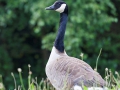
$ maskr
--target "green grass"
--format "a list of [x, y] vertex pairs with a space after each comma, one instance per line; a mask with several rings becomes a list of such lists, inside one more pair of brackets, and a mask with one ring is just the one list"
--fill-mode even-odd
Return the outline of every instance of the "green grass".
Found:
[[[48, 79], [42, 79], [38, 84], [37, 76], [36, 78], [32, 78], [32, 72], [30, 70], [30, 65], [28, 65], [29, 69], [28, 82], [28, 88], [25, 88], [23, 81], [21, 72], [23, 71], [19, 68], [18, 70], [20, 79], [21, 85], [16, 85], [16, 81], [13, 73], [10, 74], [13, 76], [13, 77], [15, 85], [15, 89], [13, 90], [55, 90], [53, 86], [51, 84]], [[118, 72], [116, 70], [114, 74], [113, 73], [110, 69], [106, 68], [105, 71], [105, 79], [107, 83], [107, 87], [110, 88], [107, 90], [118, 90], [119, 87], [120, 89], [120, 76]], [[87, 90], [87, 87], [84, 87], [84, 90]]]
[[[19, 67], [18, 70], [20, 81], [20, 85], [18, 85], [16, 84], [16, 80], [14, 74], [15, 73], [11, 73], [12, 76], [14, 81], [13, 84], [14, 82], [14, 90], [55, 90], [53, 86], [51, 84], [48, 79], [43, 79], [40, 81], [37, 80], [37, 77], [33, 78], [32, 75], [32, 73], [30, 69], [30, 65], [28, 65], [29, 70], [28, 79], [25, 80], [28, 80], [28, 88], [25, 87], [23, 81], [22, 75], [22, 71]], [[107, 87], [110, 88], [107, 90], [120, 90], [120, 76], [118, 72], [116, 71], [113, 73], [110, 69], [106, 68], [105, 71], [105, 79], [107, 83]], [[1, 90], [6, 90], [3, 88], [1, 88], [3, 86], [0, 86], [0, 89]], [[87, 87], [84, 87], [84, 90], [87, 90]], [[1, 80], [0, 85], [1, 85], [3, 85]]]
[[[54, 87], [51, 84], [48, 79], [43, 79], [40, 82], [37, 80], [37, 77], [34, 78], [32, 77], [32, 71], [30, 69], [31, 66], [30, 65], [28, 65], [28, 68], [29, 68], [29, 75], [28, 75], [28, 79], [27, 80], [28, 80], [28, 88], [25, 88], [24, 83], [23, 84], [22, 71], [21, 68], [18, 68], [19, 78], [20, 78], [20, 83], [21, 83], [21, 85], [18, 85], [16, 84], [16, 80], [15, 77], [13, 73], [11, 73], [12, 76], [14, 80], [14, 85], [15, 85], [15, 87], [14, 90], [55, 90]], [[38, 82], [39, 82], [39, 83]]]

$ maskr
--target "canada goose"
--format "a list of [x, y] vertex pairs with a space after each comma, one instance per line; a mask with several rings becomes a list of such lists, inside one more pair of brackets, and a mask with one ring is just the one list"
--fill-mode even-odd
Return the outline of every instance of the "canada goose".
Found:
[[[93, 87], [94, 86], [103, 87], [105, 86], [105, 82], [99, 74], [90, 67], [87, 63], [82, 60], [80, 60], [76, 58], [68, 56], [65, 51], [64, 46], [64, 36], [66, 28], [66, 26], [68, 18], [68, 7], [66, 3], [64, 1], [60, 0], [58, 1], [57, 1], [52, 5], [46, 8], [46, 10], [54, 10], [60, 13], [60, 23], [57, 36], [55, 40], [54, 45], [51, 52], [49, 59], [46, 66], [46, 74], [48, 78], [54, 87], [58, 90], [72, 90], [70, 89], [78, 90], [82, 90], [82, 85], [83, 85], [90, 88]], [[101, 89], [96, 89], [99, 90], [103, 90]], [[88, 89], [90, 90], [92, 89]]]

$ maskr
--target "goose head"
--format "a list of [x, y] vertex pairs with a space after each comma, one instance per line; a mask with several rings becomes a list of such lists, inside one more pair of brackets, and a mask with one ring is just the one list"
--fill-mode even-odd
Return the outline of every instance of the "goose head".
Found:
[[50, 6], [45, 8], [47, 10], [52, 10], [56, 11], [60, 13], [68, 13], [68, 8], [67, 4], [63, 1], [61, 0], [56, 1], [53, 5]]

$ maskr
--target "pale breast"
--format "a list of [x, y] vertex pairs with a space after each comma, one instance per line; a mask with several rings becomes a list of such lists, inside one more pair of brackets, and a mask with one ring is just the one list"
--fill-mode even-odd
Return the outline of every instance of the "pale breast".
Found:
[[[63, 72], [59, 72], [57, 69], [59, 68], [60, 70], [64, 62], [60, 61], [62, 62], [57, 62], [60, 58], [62, 56], [66, 56], [68, 55], [64, 52], [65, 53], [59, 53], [54, 46], [52, 49], [52, 51], [50, 55], [49, 59], [46, 66], [46, 74], [48, 78], [54, 87], [58, 89], [56, 90], [60, 90], [59, 89], [62, 85], [61, 86], [62, 82], [65, 82], [60, 78], [64, 78], [65, 72], [61, 71]], [[62, 65], [61, 66], [59, 65], [58, 64], [58, 63]], [[59, 84], [58, 82], [59, 80]]]

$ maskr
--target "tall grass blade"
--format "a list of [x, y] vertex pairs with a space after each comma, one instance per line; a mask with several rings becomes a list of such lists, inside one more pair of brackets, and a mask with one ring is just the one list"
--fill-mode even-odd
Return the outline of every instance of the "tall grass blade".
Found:
[[98, 56], [96, 62], [96, 67], [95, 68], [97, 72], [97, 69], [98, 61], [102, 51], [102, 48], [101, 48]]

